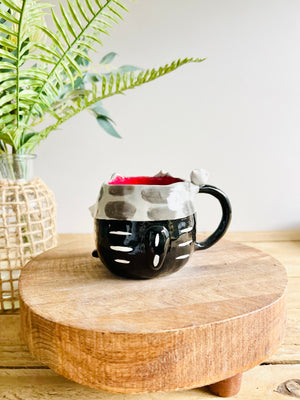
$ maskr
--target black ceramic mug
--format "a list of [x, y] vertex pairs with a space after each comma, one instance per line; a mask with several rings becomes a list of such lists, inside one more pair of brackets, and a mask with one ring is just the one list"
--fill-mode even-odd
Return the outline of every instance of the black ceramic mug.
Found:
[[[102, 186], [94, 212], [97, 254], [108, 269], [115, 274], [128, 278], [147, 279], [168, 274], [175, 272], [186, 264], [193, 251], [207, 249], [218, 241], [225, 234], [231, 219], [231, 205], [225, 193], [212, 185], [200, 185], [167, 175], [151, 177], [133, 177], [125, 178], [117, 175], [109, 182]], [[208, 238], [201, 242], [196, 242], [196, 215], [192, 199], [196, 193], [207, 193], [218, 199], [222, 208], [222, 218], [216, 230]]]

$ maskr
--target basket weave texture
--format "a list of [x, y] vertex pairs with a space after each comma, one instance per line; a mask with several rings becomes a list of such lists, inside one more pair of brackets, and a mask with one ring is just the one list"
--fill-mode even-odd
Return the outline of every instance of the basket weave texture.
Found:
[[0, 180], [0, 312], [8, 310], [15, 310], [19, 308], [19, 302], [18, 281], [22, 267], [33, 257], [57, 245], [56, 222], [56, 205], [54, 195], [41, 179], [35, 178], [26, 182]]

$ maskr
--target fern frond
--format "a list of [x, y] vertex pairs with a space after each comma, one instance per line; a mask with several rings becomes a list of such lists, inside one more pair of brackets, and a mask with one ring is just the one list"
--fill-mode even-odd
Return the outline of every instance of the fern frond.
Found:
[[[53, 5], [42, 0], [0, 0], [5, 7], [0, 7], [0, 150], [3, 151], [2, 142], [11, 145], [15, 151], [29, 152], [52, 131], [69, 118], [86, 109], [92, 109], [100, 125], [114, 136], [118, 136], [107, 115], [97, 114], [96, 109], [100, 110], [99, 101], [142, 85], [168, 73], [189, 62], [202, 62], [202, 59], [187, 59], [175, 61], [157, 69], [143, 70], [128, 66], [124, 66], [111, 73], [101, 74], [87, 70], [87, 66], [91, 61], [88, 51], [97, 51], [97, 45], [102, 45], [102, 36], [108, 34], [113, 25], [119, 23], [123, 18], [122, 13], [127, 10], [122, 0], [71, 0], [59, 1], [59, 14], [52, 9]], [[56, 31], [49, 30], [44, 23], [44, 17], [47, 13], [52, 19]], [[31, 129], [48, 118], [52, 120], [47, 127], [38, 132]], [[102, 59], [104, 63], [116, 53], [111, 53]], [[47, 40], [40, 40], [36, 37], [42, 34]]]
[[15, 16], [8, 12], [0, 8], [0, 18], [5, 19], [3, 20], [8, 21], [15, 24], [18, 23], [18, 19], [16, 18], [15, 17]]
[[5, 34], [5, 35], [17, 37], [17, 33], [12, 30], [12, 29], [5, 25], [1, 24], [0, 25], [0, 32]]
[[1, 0], [1, 3], [8, 7], [10, 9], [11, 9], [19, 14], [21, 14], [22, 11], [20, 7], [17, 6], [13, 0]]
[[32, 38], [38, 29], [38, 24], [46, 13], [44, 10], [51, 5], [33, 0], [21, 0], [17, 3], [11, 0], [1, 0], [1, 3], [5, 5], [8, 9], [6, 10], [0, 9], [0, 17], [5, 21], [0, 23], [0, 30], [5, 36], [0, 36], [0, 85], [1, 125], [5, 120], [6, 124], [3, 129], [7, 132], [10, 130], [10, 134], [13, 139], [13, 144], [16, 151], [18, 147], [18, 141], [23, 131], [26, 127], [24, 123], [24, 117], [28, 115], [29, 110], [41, 102], [39, 98], [37, 89], [44, 83], [47, 77], [44, 70], [41, 72], [34, 68], [24, 68], [24, 63], [36, 59], [40, 62], [50, 62], [50, 57], [46, 54], [41, 54], [39, 58], [35, 53], [36, 43]]
[[88, 9], [92, 15], [95, 15], [96, 13], [90, 1], [91, 0], [86, 0], [86, 4]]
[[64, 49], [60, 41], [60, 38], [56, 35], [50, 30], [46, 27], [41, 25], [37, 25], [40, 30], [47, 36], [51, 39], [54, 45], [55, 46], [60, 49], [62, 53], [64, 53]]
[[[57, 29], [56, 34], [47, 28], [42, 26], [38, 26], [47, 36], [52, 42], [50, 53], [57, 47], [60, 52], [57, 56], [55, 61], [44, 57], [43, 61], [48, 64], [50, 70], [47, 78], [41, 87], [39, 97], [44, 93], [48, 94], [50, 82], [54, 77], [60, 87], [60, 81], [64, 81], [64, 77], [59, 78], [60, 74], [65, 74], [68, 78], [73, 87], [74, 85], [74, 77], [72, 72], [69, 67], [70, 66], [81, 75], [81, 68], [76, 59], [77, 55], [84, 59], [87, 54], [86, 49], [94, 49], [93, 43], [103, 44], [100, 38], [101, 34], [107, 34], [107, 28], [112, 27], [108, 20], [118, 23], [118, 19], [123, 18], [117, 8], [126, 9], [119, 0], [106, 0], [106, 3], [102, 5], [98, 1], [93, 5], [91, 0], [67, 0], [68, 10], [59, 1], [61, 13], [60, 19], [53, 9], [51, 12], [54, 23]], [[30, 111], [26, 122], [29, 123], [32, 113]], [[44, 45], [43, 51], [47, 51], [47, 46]], [[31, 108], [33, 111], [34, 105]]]
[[[122, 94], [127, 90], [136, 88], [144, 84], [152, 81], [171, 72], [188, 63], [199, 63], [204, 61], [206, 59], [194, 58], [185, 58], [184, 60], [179, 59], [162, 67], [133, 72], [126, 72], [122, 73], [118, 72], [109, 74], [109, 80], [103, 75], [99, 83], [98, 91], [95, 90], [95, 86], [89, 91], [74, 92], [60, 103], [56, 103], [57, 121], [53, 124], [50, 125], [38, 133], [23, 146], [23, 151], [30, 152], [37, 145], [48, 136], [50, 132], [58, 128], [63, 123], [85, 109], [91, 108], [97, 103], [108, 97], [118, 94]], [[75, 109], [70, 103], [73, 94], [75, 100], [77, 100], [80, 92], [80, 99], [79, 106]], [[65, 106], [60, 109], [58, 108], [65, 104]]]
[[15, 43], [14, 43], [7, 39], [1, 36], [0, 37], [0, 46], [4, 47], [13, 51], [17, 48], [16, 47]]
[[71, 43], [68, 35], [64, 28], [64, 25], [62, 24], [61, 23], [56, 15], [52, 9], [51, 11], [53, 20], [61, 36], [69, 47]]
[[0, 64], [0, 70], [15, 70], [16, 68], [13, 63], [1, 61]]
[[[14, 80], [16, 76], [15, 72], [11, 72], [12, 71], [8, 72], [1, 72], [0, 75], [0, 83], [5, 82], [7, 80]], [[0, 70], [3, 68], [6, 70], [5, 63], [0, 62]], [[11, 64], [8, 64], [8, 66], [11, 66]], [[1, 67], [2, 64], [3, 67]], [[10, 67], [9, 67], [10, 69], [12, 68]]]
[[70, 14], [75, 22], [78, 26], [81, 31], [83, 28], [82, 24], [80, 20], [79, 16], [78, 16], [76, 11], [74, 11], [73, 4], [71, 4], [70, 0], [67, 0], [68, 6], [68, 7]]
[[80, 13], [84, 20], [88, 23], [90, 22], [90, 20], [83, 6], [82, 5], [80, 0], [76, 0], [77, 7]]
[[73, 24], [68, 14], [62, 4], [60, 2], [60, 6], [61, 12], [67, 27], [71, 35], [75, 38], [77, 37], [77, 34], [74, 27], [73, 28]]

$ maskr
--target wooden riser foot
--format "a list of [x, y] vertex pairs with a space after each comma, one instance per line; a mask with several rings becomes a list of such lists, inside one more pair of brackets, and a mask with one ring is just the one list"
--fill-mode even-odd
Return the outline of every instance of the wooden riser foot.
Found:
[[242, 373], [236, 375], [222, 381], [220, 381], [211, 385], [209, 385], [209, 389], [212, 393], [221, 397], [230, 397], [235, 395], [240, 391], [242, 379]]

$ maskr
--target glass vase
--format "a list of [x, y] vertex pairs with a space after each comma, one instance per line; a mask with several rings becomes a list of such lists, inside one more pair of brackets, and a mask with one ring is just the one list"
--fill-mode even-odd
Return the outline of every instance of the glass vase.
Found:
[[16, 154], [0, 154], [0, 179], [7, 179], [13, 181], [27, 181], [33, 178], [33, 162], [37, 155], [29, 154], [24, 155]]

